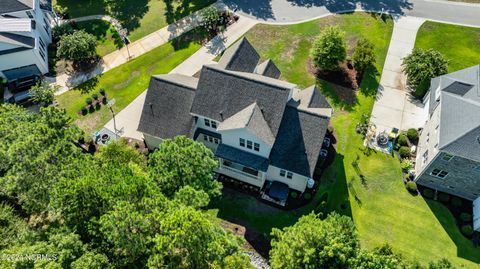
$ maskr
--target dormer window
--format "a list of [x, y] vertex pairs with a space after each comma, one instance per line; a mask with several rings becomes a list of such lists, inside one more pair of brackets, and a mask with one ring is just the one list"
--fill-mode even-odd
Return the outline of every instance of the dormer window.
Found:
[[215, 129], [217, 128], [217, 123], [215, 121], [211, 121], [211, 127]]
[[210, 127], [211, 125], [210, 124], [210, 120], [206, 119], [204, 119], [204, 122], [205, 126]]

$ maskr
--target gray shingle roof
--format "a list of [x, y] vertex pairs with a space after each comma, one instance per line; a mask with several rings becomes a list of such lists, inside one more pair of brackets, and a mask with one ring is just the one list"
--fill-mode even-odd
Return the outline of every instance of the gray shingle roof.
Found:
[[430, 114], [436, 109], [440, 109], [439, 140], [439, 149], [455, 155], [462, 156], [469, 159], [480, 160], [480, 144], [476, 142], [476, 136], [480, 135], [478, 132], [480, 125], [480, 64], [472, 67], [438, 77], [432, 80], [429, 96], [430, 100]]
[[292, 103], [292, 105], [297, 107], [297, 109], [307, 112], [315, 114], [320, 116], [331, 117], [332, 113], [332, 109], [330, 105], [324, 96], [320, 92], [315, 85], [312, 86], [300, 91], [300, 90], [294, 93], [293, 98], [297, 103], [296, 104]]
[[260, 64], [255, 68], [255, 73], [265, 76], [273, 78], [279, 78], [281, 74], [281, 72], [275, 64], [269, 59]]
[[262, 111], [256, 103], [253, 103], [231, 117], [220, 123], [217, 129], [219, 131], [237, 129], [241, 128], [245, 128], [254, 134], [260, 139], [271, 146], [274, 144], [275, 138], [272, 133], [268, 124], [264, 118]]
[[33, 9], [33, 0], [1, 0], [0, 7], [0, 14], [1, 14], [20, 11]]
[[197, 115], [201, 115], [217, 121], [222, 122], [242, 110], [246, 107], [256, 102], [259, 107], [263, 111], [263, 115], [274, 136], [276, 136], [281, 122], [281, 118], [290, 93], [296, 86], [293, 84], [274, 79], [256, 74], [224, 70], [218, 65], [204, 65], [201, 72], [197, 90], [192, 107], [191, 112]]
[[314, 171], [328, 126], [329, 122], [329, 118], [299, 110], [292, 105], [288, 105], [285, 110], [278, 136], [272, 149], [270, 155], [270, 159], [271, 165], [308, 177], [313, 177]]
[[254, 71], [260, 59], [259, 55], [255, 49], [246, 38], [242, 38], [241, 40], [237, 42], [231, 47], [227, 49], [221, 58], [219, 62], [220, 66], [227, 70], [245, 72], [250, 72], [250, 73]]
[[220, 144], [217, 148], [215, 154], [216, 156], [233, 162], [238, 163], [250, 168], [257, 170], [266, 172], [268, 168], [269, 164], [269, 160], [268, 159], [255, 154], [244, 151], [224, 144]]
[[9, 44], [21, 47], [30, 48], [34, 48], [35, 46], [35, 39], [31, 37], [15, 34], [14, 33], [0, 32], [0, 42]]
[[138, 131], [163, 139], [172, 138], [178, 135], [192, 136], [192, 127], [194, 123], [194, 119], [190, 113], [190, 108], [194, 98], [196, 85], [199, 79], [181, 75], [168, 74], [170, 75], [164, 75], [152, 76], [147, 93], [138, 128]]

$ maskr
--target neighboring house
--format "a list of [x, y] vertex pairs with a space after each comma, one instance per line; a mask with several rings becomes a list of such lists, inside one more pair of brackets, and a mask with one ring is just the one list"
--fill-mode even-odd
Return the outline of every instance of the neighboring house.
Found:
[[432, 79], [430, 89], [425, 98], [425, 107], [429, 113], [429, 118], [420, 136], [415, 170], [417, 175], [416, 180], [418, 184], [470, 200], [474, 200], [480, 196], [480, 65], [472, 67]]
[[313, 86], [303, 90], [298, 89], [296, 85], [280, 80], [280, 71], [270, 59], [259, 64], [260, 56], [246, 39], [242, 39], [225, 52], [218, 64], [204, 65], [198, 78], [175, 74], [153, 76], [149, 86], [138, 130], [144, 134], [145, 141], [150, 150], [158, 147], [162, 140], [181, 135], [185, 135], [203, 143], [214, 152], [221, 165], [216, 172], [260, 188], [267, 187], [274, 188], [279, 200], [286, 199], [289, 188], [303, 193], [307, 186], [312, 187], [314, 182], [312, 178], [319, 156], [332, 112], [332, 109], [322, 94]]
[[8, 84], [8, 90], [13, 93], [28, 88], [35, 83], [43, 74], [48, 73], [48, 46], [51, 42], [51, 32], [50, 23], [53, 18], [52, 5], [51, 0], [0, 0], [0, 76], [7, 80]]

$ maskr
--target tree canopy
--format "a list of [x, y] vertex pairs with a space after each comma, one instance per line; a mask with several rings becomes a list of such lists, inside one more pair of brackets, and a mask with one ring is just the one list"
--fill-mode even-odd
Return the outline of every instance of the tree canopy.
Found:
[[346, 55], [347, 45], [345, 39], [345, 33], [341, 31], [338, 27], [331, 26], [326, 28], [317, 38], [314, 43], [312, 49], [310, 53], [315, 67], [320, 69], [327, 70], [334, 70], [338, 68], [338, 64], [346, 59]]
[[92, 59], [97, 55], [96, 50], [97, 40], [93, 35], [81, 30], [69, 34], [61, 36], [58, 45], [57, 53], [57, 57], [72, 61], [75, 63], [80, 63], [88, 61]]
[[157, 182], [164, 194], [168, 197], [172, 197], [174, 193], [184, 186], [189, 185], [198, 190], [202, 190], [211, 197], [220, 196], [221, 186], [219, 182], [213, 180], [213, 169], [218, 166], [217, 162], [213, 157], [212, 151], [207, 148], [202, 144], [194, 141], [184, 136], [179, 136], [172, 139], [166, 139], [160, 144], [159, 149], [150, 155], [149, 164], [149, 169], [151, 177]]
[[368, 39], [362, 38], [357, 41], [357, 42], [356, 46], [354, 50], [352, 59], [354, 68], [361, 73], [363, 73], [366, 69], [374, 64], [376, 60], [374, 46]]
[[31, 95], [31, 99], [35, 102], [40, 104], [43, 106], [47, 106], [53, 103], [54, 99], [54, 95], [57, 89], [57, 88], [47, 83], [46, 81], [42, 80], [35, 85], [31, 87], [29, 91]]
[[441, 53], [432, 49], [427, 49], [427, 50], [415, 48], [410, 55], [404, 58], [402, 63], [403, 69], [407, 76], [408, 84], [415, 88], [416, 95], [421, 98], [424, 96], [430, 85], [430, 80], [435, 77], [448, 73], [448, 62]]

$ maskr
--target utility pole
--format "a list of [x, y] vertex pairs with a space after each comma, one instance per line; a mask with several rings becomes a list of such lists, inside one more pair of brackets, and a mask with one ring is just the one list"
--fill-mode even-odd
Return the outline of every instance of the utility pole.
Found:
[[107, 105], [112, 114], [113, 121], [114, 125], [114, 132], [117, 137], [118, 137], [117, 132], [115, 116], [115, 114], [113, 110], [113, 105], [115, 104], [115, 100], [114, 98], [110, 100], [107, 103]]
[[127, 36], [127, 29], [123, 28], [118, 31], [121, 38], [123, 42], [126, 46], [127, 51], [128, 55], [128, 59], [126, 60], [130, 60], [131, 56], [130, 55], [128, 46], [130, 43], [130, 41]]

